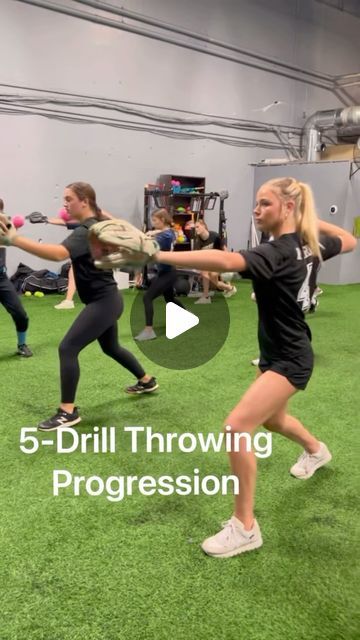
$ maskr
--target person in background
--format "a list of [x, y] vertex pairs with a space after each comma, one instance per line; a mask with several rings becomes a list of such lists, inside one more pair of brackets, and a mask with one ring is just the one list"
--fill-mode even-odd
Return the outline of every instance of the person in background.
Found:
[[[76, 291], [76, 287], [74, 275], [73, 265], [71, 264], [67, 275], [68, 279], [68, 287], [65, 298], [59, 303], [54, 306], [55, 309], [60, 310], [67, 310], [75, 308], [74, 298]], [[61, 217], [52, 217], [48, 219], [48, 223], [54, 225], [65, 226], [69, 230], [74, 230], [80, 223], [76, 220], [63, 218]], [[102, 210], [101, 209], [101, 213], [104, 219], [111, 219], [114, 217], [106, 211]]]
[[[183, 306], [175, 296], [174, 286], [177, 276], [176, 268], [168, 265], [158, 264], [157, 275], [151, 280], [150, 285], [144, 295], [143, 299], [145, 310], [145, 328], [134, 339], [138, 341], [154, 340], [157, 336], [153, 328], [153, 320], [154, 314], [153, 301], [161, 295], [164, 297], [166, 303], [172, 302], [183, 308]], [[153, 212], [151, 218], [154, 229], [146, 234], [154, 237], [161, 248], [163, 252], [172, 251], [176, 236], [175, 232], [172, 228], [172, 220], [171, 216], [166, 209], [158, 209]]]
[[[211, 304], [211, 299], [209, 295], [210, 283], [212, 284], [214, 288], [223, 292], [224, 297], [228, 298], [234, 295], [237, 291], [236, 287], [228, 283], [222, 282], [218, 273], [205, 271], [201, 272], [203, 288], [203, 292], [200, 298], [194, 304]], [[195, 239], [194, 250], [201, 250], [222, 249], [220, 236], [214, 231], [209, 231], [209, 230], [204, 220], [200, 219], [195, 224]]]
[[[7, 276], [6, 263], [6, 249], [0, 246], [0, 302], [11, 316], [14, 322], [16, 328], [17, 342], [17, 349], [16, 354], [25, 358], [31, 357], [33, 354], [27, 343], [27, 332], [29, 324], [29, 319], [17, 293], [14, 286]], [[0, 198], [0, 213], [4, 215], [4, 201]]]

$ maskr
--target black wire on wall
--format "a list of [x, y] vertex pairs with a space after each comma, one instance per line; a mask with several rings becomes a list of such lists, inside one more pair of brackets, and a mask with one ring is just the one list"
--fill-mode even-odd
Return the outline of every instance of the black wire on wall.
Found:
[[[232, 146], [285, 150], [290, 156], [299, 157], [300, 128], [249, 120], [191, 112], [152, 105], [142, 105], [129, 102], [110, 100], [94, 97], [69, 94], [64, 92], [54, 92], [48, 93], [44, 90], [36, 90], [36, 95], [23, 94], [31, 88], [12, 85], [0, 85], [0, 89], [16, 89], [23, 93], [0, 93], [0, 114], [15, 115], [35, 115], [70, 123], [93, 124], [115, 127], [120, 129], [142, 131], [181, 140], [207, 139]], [[129, 116], [136, 116], [137, 120], [119, 118], [117, 112]], [[248, 137], [238, 135], [239, 131], [256, 134]], [[107, 116], [93, 114], [94, 109], [98, 112], [105, 111]], [[223, 132], [222, 129], [233, 130], [232, 134]], [[209, 127], [215, 128], [220, 131], [204, 130]], [[188, 117], [178, 116], [185, 113]], [[108, 111], [116, 115], [110, 116]]]

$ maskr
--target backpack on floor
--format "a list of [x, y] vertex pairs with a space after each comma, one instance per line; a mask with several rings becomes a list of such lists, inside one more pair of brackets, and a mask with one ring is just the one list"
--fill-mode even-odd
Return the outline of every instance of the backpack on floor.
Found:
[[17, 292], [21, 293], [23, 283], [25, 278], [34, 272], [34, 270], [23, 263], [19, 263], [18, 267], [15, 273], [11, 276], [10, 280], [13, 284]]
[[25, 278], [22, 285], [22, 291], [24, 292], [28, 291], [32, 293], [39, 291], [45, 294], [49, 294], [53, 293], [62, 294], [66, 292], [68, 287], [68, 279], [60, 276], [47, 270], [43, 270], [39, 271], [35, 271]]

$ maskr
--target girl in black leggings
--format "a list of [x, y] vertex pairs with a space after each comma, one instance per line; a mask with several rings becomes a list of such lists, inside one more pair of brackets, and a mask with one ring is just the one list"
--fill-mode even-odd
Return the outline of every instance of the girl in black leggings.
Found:
[[[5, 248], [0, 248], [0, 302], [11, 316], [15, 325], [18, 345], [16, 354], [22, 357], [30, 357], [34, 355], [26, 343], [26, 338], [29, 321], [28, 317], [13, 284], [7, 276], [6, 263], [6, 252]], [[0, 213], [3, 214], [4, 206], [4, 202], [0, 198]]]
[[[145, 319], [146, 325], [142, 332], [134, 338], [138, 341], [154, 340], [157, 336], [153, 329], [153, 319], [154, 313], [153, 300], [162, 295], [166, 303], [172, 302], [183, 308], [183, 306], [175, 297], [174, 290], [174, 286], [177, 276], [175, 268], [169, 265], [163, 264], [159, 264], [157, 274], [151, 281], [150, 285], [144, 296], [143, 300], [145, 309]], [[162, 251], [171, 251], [176, 237], [175, 233], [171, 227], [172, 223], [172, 218], [166, 209], [158, 209], [152, 213], [151, 219], [154, 230], [146, 234], [154, 236]]]
[[123, 310], [123, 303], [111, 270], [103, 271], [96, 269], [91, 256], [88, 241], [88, 229], [101, 219], [101, 209], [97, 206], [95, 192], [91, 186], [85, 183], [77, 182], [71, 184], [65, 189], [64, 204], [71, 217], [79, 221], [79, 226], [60, 245], [44, 244], [22, 237], [16, 236], [12, 241], [13, 245], [37, 256], [50, 260], [62, 261], [70, 258], [73, 264], [75, 280], [79, 296], [85, 307], [78, 316], [59, 346], [61, 383], [61, 404], [55, 415], [39, 424], [38, 428], [43, 431], [50, 431], [61, 427], [74, 425], [81, 420], [77, 409], [74, 405], [76, 391], [80, 375], [78, 356], [81, 350], [97, 339], [102, 351], [130, 371], [139, 380], [136, 384], [127, 388], [127, 392], [133, 394], [149, 393], [158, 388], [156, 379], [146, 374], [143, 368], [131, 353], [119, 345], [117, 322]]

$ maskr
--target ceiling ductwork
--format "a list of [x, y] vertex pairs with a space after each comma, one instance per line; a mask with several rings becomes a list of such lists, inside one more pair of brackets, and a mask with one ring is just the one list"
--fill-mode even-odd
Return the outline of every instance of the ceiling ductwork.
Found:
[[348, 127], [341, 127], [336, 131], [337, 137], [337, 142], [340, 144], [357, 144], [360, 134], [360, 127], [354, 127], [350, 126]]
[[309, 162], [318, 160], [318, 153], [324, 149], [324, 144], [322, 141], [322, 136], [325, 131], [335, 131], [337, 138], [342, 140], [346, 139], [350, 143], [360, 136], [360, 106], [353, 106], [345, 108], [325, 111], [319, 111], [312, 115], [306, 122], [303, 129], [303, 153], [304, 159]]

